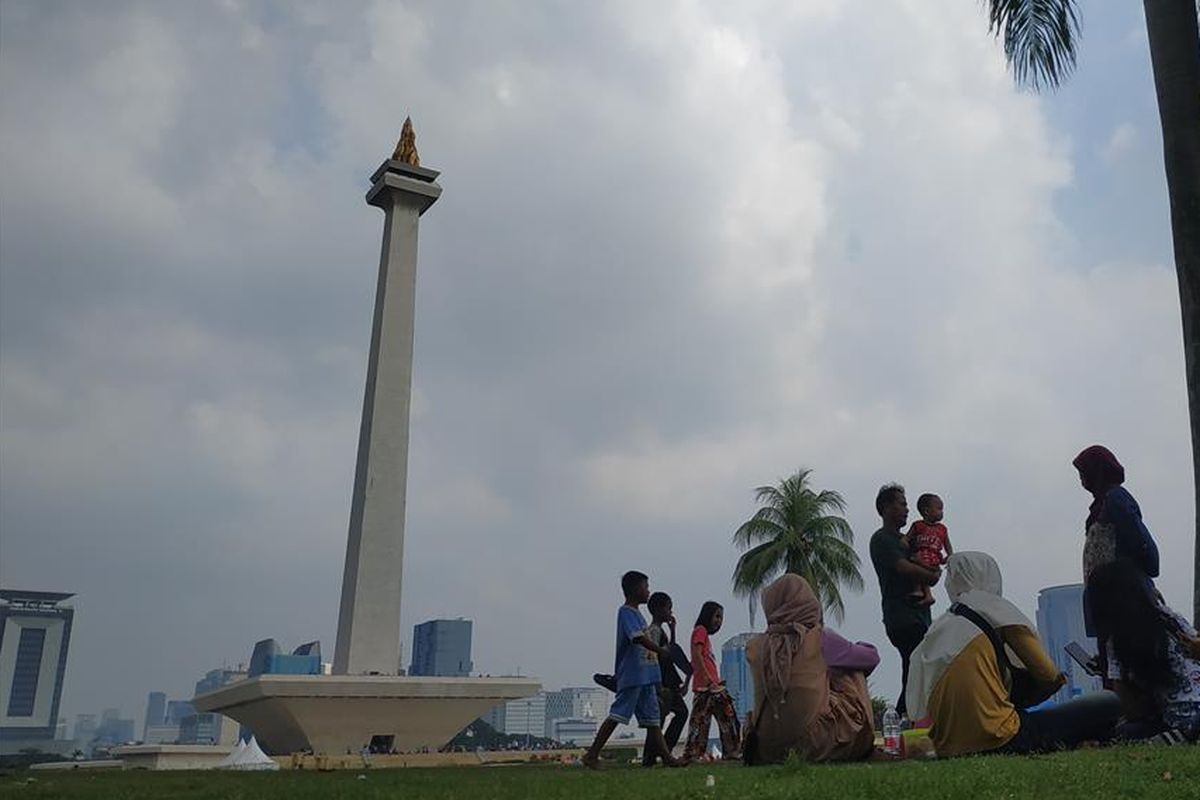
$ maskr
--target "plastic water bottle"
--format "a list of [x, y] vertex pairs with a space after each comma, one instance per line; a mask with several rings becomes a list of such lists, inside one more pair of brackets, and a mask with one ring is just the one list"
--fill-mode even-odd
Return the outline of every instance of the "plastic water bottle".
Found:
[[889, 705], [883, 717], [883, 751], [889, 754], [899, 756], [901, 752], [901, 738], [900, 719], [895, 709]]

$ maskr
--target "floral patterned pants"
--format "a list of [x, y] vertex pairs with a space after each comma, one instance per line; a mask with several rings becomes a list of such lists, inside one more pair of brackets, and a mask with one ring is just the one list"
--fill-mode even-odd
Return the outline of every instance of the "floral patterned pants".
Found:
[[740, 726], [731, 696], [725, 689], [717, 691], [695, 691], [691, 716], [689, 722], [689, 734], [684, 753], [684, 760], [695, 760], [706, 754], [710, 722], [715, 718], [718, 727], [724, 758], [736, 758], [740, 756], [741, 738]]

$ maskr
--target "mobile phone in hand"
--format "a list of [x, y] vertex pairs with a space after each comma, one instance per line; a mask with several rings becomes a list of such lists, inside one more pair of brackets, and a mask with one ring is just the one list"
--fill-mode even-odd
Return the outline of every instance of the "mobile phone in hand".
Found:
[[1098, 677], [1102, 677], [1099, 668], [1097, 656], [1090, 653], [1078, 642], [1073, 641], [1068, 644], [1064, 648], [1067, 654], [1074, 660], [1090, 675]]

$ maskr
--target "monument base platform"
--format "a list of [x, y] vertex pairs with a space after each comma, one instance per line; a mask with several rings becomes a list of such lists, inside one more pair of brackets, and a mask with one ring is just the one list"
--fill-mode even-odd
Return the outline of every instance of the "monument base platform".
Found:
[[267, 754], [280, 755], [310, 750], [318, 754], [358, 753], [379, 736], [397, 752], [437, 750], [477, 718], [500, 703], [536, 694], [542, 688], [537, 680], [524, 678], [456, 678], [401, 676], [277, 675], [267, 674], [234, 683], [192, 699], [196, 710], [223, 714], [249, 727]]
[[231, 746], [207, 745], [181, 745], [156, 744], [125, 746], [114, 748], [112, 753], [126, 769], [167, 770], [187, 770], [212, 769], [222, 762], [231, 752]]

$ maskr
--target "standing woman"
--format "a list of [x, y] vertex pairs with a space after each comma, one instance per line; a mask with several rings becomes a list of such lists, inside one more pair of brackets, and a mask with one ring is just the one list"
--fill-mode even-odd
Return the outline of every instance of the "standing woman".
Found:
[[723, 623], [723, 607], [714, 601], [706, 601], [700, 610], [691, 638], [691, 653], [693, 673], [693, 704], [689, 727], [689, 734], [683, 757], [686, 762], [703, 757], [707, 749], [710, 722], [715, 718], [718, 726], [725, 761], [741, 759], [739, 720], [724, 681], [720, 678], [711, 643], [711, 636], [719, 631]]
[[[1159, 555], [1157, 547], [1143, 521], [1139, 505], [1133, 497], [1122, 485], [1125, 479], [1124, 468], [1109, 449], [1100, 445], [1093, 445], [1083, 450], [1072, 462], [1078, 471], [1081, 484], [1093, 497], [1085, 524], [1085, 540], [1083, 552], [1084, 600], [1084, 614], [1086, 631], [1089, 636], [1096, 636], [1093, 609], [1095, 600], [1092, 596], [1091, 575], [1095, 569], [1118, 559], [1127, 559], [1145, 575], [1147, 586], [1152, 586], [1151, 580], [1159, 575]], [[1102, 639], [1100, 643], [1102, 662], [1105, 657], [1105, 643]]]

